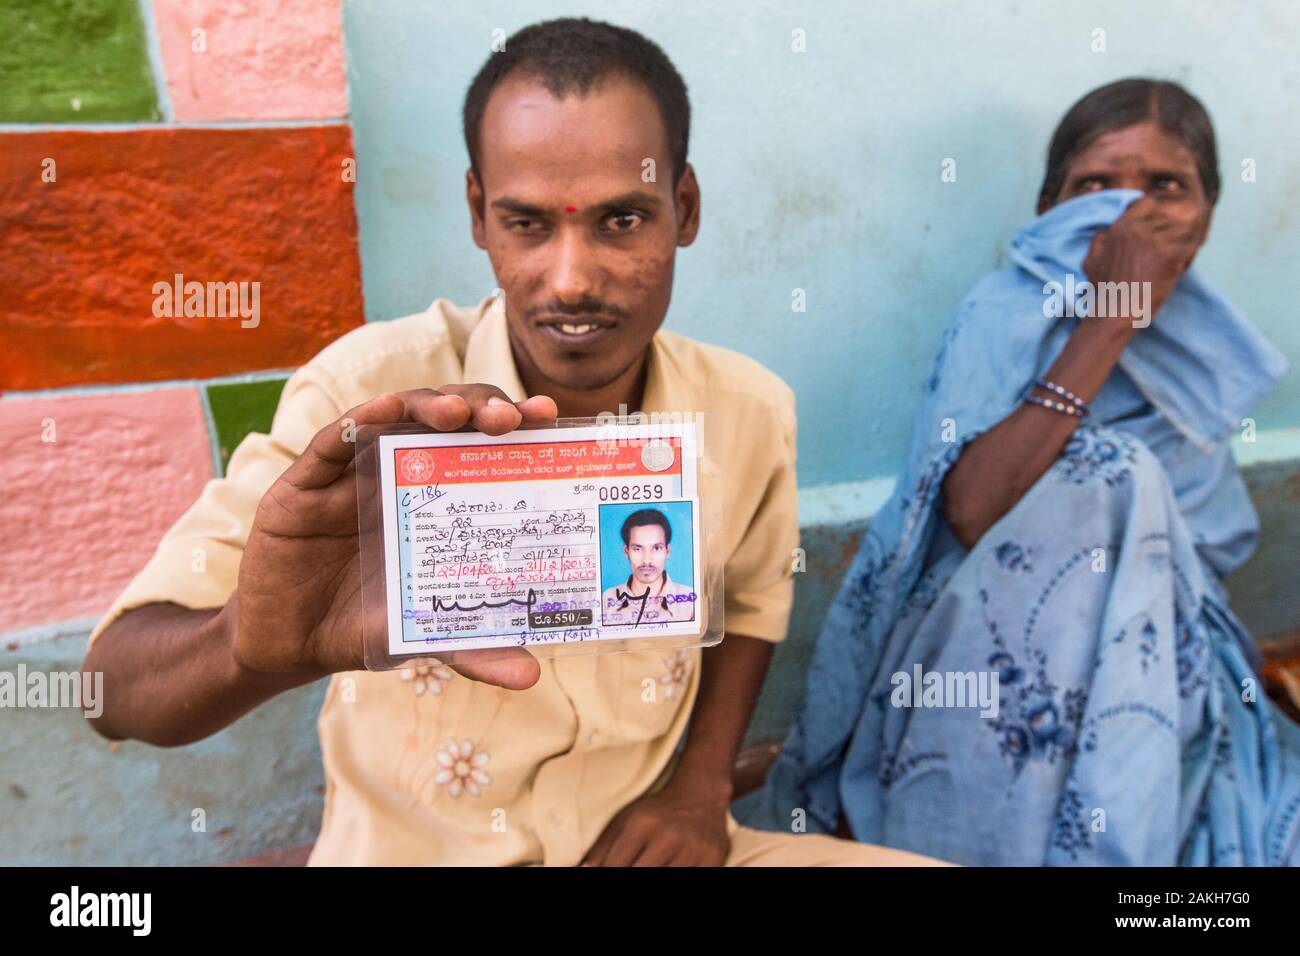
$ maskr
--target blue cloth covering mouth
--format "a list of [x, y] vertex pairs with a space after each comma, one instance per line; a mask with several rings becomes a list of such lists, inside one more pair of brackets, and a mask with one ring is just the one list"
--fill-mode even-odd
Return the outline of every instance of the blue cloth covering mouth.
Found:
[[[1150, 327], [1140, 330], [1126, 349], [1119, 363], [1145, 397], [1196, 444], [1207, 449], [1240, 426], [1242, 417], [1287, 373], [1287, 359], [1228, 301], [1212, 289], [1193, 266], [1181, 278]], [[1063, 283], [1070, 273], [1077, 283], [1086, 278], [1082, 265], [1095, 232], [1112, 224], [1142, 193], [1135, 190], [1108, 190], [1076, 197], [1050, 209], [1020, 229], [1011, 241], [1010, 258], [1025, 274], [1046, 283]]]

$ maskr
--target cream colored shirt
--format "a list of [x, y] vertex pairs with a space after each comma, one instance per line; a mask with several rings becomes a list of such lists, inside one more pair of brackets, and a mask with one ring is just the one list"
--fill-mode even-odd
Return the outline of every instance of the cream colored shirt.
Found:
[[[468, 680], [435, 663], [399, 671], [343, 673], [332, 676], [318, 721], [326, 782], [323, 824], [310, 861], [314, 864], [577, 864], [616, 812], [660, 783], [687, 724], [698, 687], [700, 651], [641, 651], [543, 660], [541, 681], [527, 691], [511, 691]], [[192, 608], [220, 607], [234, 590], [242, 552], [259, 499], [316, 432], [354, 406], [384, 392], [465, 382], [493, 383], [517, 401], [526, 397], [509, 348], [504, 309], [495, 299], [466, 310], [439, 299], [425, 313], [366, 325], [343, 336], [292, 375], [283, 392], [269, 435], [251, 433], [235, 450], [225, 477], [208, 482], [200, 497], [164, 536], [151, 560], [123, 592], [90, 637], [94, 640], [124, 610], [153, 602], [172, 602]], [[792, 598], [792, 552], [797, 546], [794, 396], [781, 380], [750, 359], [661, 330], [652, 341], [642, 410], [713, 413], [703, 437], [707, 454], [721, 466], [719, 475], [701, 477], [701, 491], [722, 501], [726, 632], [775, 642], [784, 639]]]

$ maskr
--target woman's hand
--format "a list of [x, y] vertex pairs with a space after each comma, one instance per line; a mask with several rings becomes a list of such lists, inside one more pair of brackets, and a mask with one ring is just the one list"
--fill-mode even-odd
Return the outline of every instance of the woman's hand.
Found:
[[1132, 204], [1110, 227], [1095, 234], [1083, 266], [1088, 279], [1095, 286], [1102, 282], [1125, 283], [1150, 283], [1150, 298], [1142, 304], [1131, 303], [1130, 311], [1143, 314], [1109, 317], [1129, 319], [1137, 327], [1145, 327], [1164, 304], [1178, 280], [1189, 267], [1205, 237], [1208, 224], [1204, 217], [1179, 214], [1170, 208], [1173, 204], [1163, 201], [1154, 194], [1146, 194]]

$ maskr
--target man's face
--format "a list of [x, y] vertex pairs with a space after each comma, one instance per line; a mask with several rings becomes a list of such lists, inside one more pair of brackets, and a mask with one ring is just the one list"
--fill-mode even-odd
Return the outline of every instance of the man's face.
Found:
[[662, 575], [665, 562], [670, 550], [666, 542], [663, 528], [656, 524], [642, 526], [630, 528], [628, 544], [624, 548], [633, 577], [641, 584], [648, 585], [656, 583]]
[[[590, 390], [609, 385], [641, 358], [669, 306], [676, 247], [692, 243], [698, 228], [699, 190], [689, 168], [675, 190], [667, 136], [656, 101], [642, 84], [617, 76], [606, 77], [586, 94], [557, 99], [539, 82], [522, 76], [509, 78], [494, 90], [486, 106], [479, 137], [481, 183], [470, 171], [466, 178], [475, 242], [487, 251], [505, 297], [508, 325], [516, 359], [547, 381], [569, 389]], [[653, 160], [654, 181], [646, 182], [650, 167]]]

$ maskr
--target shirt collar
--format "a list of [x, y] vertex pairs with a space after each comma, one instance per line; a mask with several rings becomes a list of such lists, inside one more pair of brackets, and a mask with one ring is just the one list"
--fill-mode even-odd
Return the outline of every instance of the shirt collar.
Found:
[[512, 401], [519, 402], [527, 397], [514, 360], [508, 334], [503, 298], [498, 298], [487, 310], [469, 335], [463, 366], [463, 378], [466, 383], [486, 383], [500, 388]]
[[[662, 576], [662, 581], [659, 589], [650, 597], [655, 598], [660, 597], [667, 593], [671, 583], [666, 567]], [[630, 595], [632, 588], [632, 576], [631, 573], [625, 583], [625, 589]], [[641, 595], [633, 595], [639, 598]]]
[[645, 381], [641, 411], [652, 412], [670, 411], [667, 404], [670, 399], [679, 403], [683, 401], [679, 384], [671, 381], [674, 366], [664, 347], [663, 335], [656, 333], [648, 350]]

